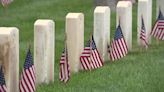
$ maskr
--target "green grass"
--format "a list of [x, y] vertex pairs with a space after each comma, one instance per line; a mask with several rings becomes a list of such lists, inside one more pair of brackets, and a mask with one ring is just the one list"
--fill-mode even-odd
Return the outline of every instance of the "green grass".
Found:
[[[143, 50], [142, 53], [137, 45], [136, 38], [137, 26], [136, 28], [137, 22], [137, 4], [134, 5], [133, 12], [133, 51], [128, 54], [128, 56], [116, 62], [112, 62], [106, 61], [105, 66], [100, 69], [95, 70], [90, 72], [80, 72], [76, 74], [72, 74], [70, 81], [66, 84], [61, 83], [58, 78], [59, 68], [59, 62], [61, 53], [64, 46], [64, 40], [63, 36], [65, 31], [65, 17], [67, 13], [72, 12], [83, 12], [85, 15], [85, 42], [88, 40], [89, 34], [93, 29], [93, 16], [94, 6], [92, 0], [15, 0], [8, 8], [5, 15], [2, 6], [0, 6], [0, 26], [17, 26], [20, 30], [20, 71], [22, 71], [22, 67], [23, 65], [28, 42], [33, 41], [33, 26], [34, 22], [38, 19], [53, 19], [56, 23], [56, 31], [55, 38], [56, 42], [55, 61], [55, 82], [48, 85], [46, 84], [41, 85], [37, 86], [37, 92], [96, 92], [164, 92], [164, 72], [163, 74], [164, 68], [164, 42], [160, 42], [158, 46], [153, 38], [152, 44], [149, 47], [148, 51], [144, 52]], [[111, 37], [112, 39], [115, 29], [115, 12], [112, 12], [111, 17]], [[154, 1], [153, 8], [153, 24], [155, 20], [156, 11], [155, 6], [155, 2]]]

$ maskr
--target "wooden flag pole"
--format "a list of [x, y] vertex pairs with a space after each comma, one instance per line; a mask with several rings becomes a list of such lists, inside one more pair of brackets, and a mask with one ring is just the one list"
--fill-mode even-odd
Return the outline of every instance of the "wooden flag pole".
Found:
[[[120, 21], [121, 17], [120, 15], [118, 20], [120, 27], [121, 25], [120, 26], [121, 23], [121, 19]], [[117, 24], [117, 26], [118, 26], [118, 25]]]
[[64, 44], [65, 51], [66, 49], [67, 51], [66, 50], [67, 55], [69, 53], [67, 52], [68, 50], [67, 49], [67, 33], [65, 31], [65, 35]]
[[[92, 51], [92, 39], [93, 31], [91, 31], [90, 36], [90, 52], [93, 52]], [[92, 69], [92, 65], [89, 70], [91, 71]], [[90, 64], [92, 63], [90, 58]], [[91, 54], [93, 53], [90, 53], [90, 57], [91, 57]]]
[[7, 11], [8, 5], [4, 4], [1, 5], [5, 8], [3, 8], [4, 12], [4, 16], [7, 16]]
[[30, 40], [29, 44], [28, 48], [29, 47], [30, 50], [32, 48], [32, 44]]
[[64, 44], [66, 45], [67, 41], [66, 43], [67, 39], [67, 33], [65, 32]]

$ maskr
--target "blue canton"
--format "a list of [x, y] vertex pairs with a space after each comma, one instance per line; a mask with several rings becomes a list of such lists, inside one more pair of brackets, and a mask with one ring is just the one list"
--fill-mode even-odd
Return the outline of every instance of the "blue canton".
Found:
[[160, 9], [159, 12], [158, 20], [164, 20], [164, 17]]
[[120, 25], [119, 24], [116, 30], [114, 40], [117, 40], [123, 38], [122, 30]]
[[24, 68], [27, 69], [28, 69], [33, 66], [33, 60], [32, 55], [30, 50], [29, 48], [25, 61]]

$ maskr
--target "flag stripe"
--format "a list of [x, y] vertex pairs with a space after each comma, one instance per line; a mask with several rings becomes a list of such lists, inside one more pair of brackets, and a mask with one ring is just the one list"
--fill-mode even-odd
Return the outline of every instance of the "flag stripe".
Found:
[[162, 40], [164, 40], [163, 35], [164, 37], [164, 31], [163, 33], [164, 25], [164, 17], [161, 11], [160, 9], [158, 18], [155, 23], [152, 31], [151, 30], [151, 35], [157, 39]]
[[29, 50], [26, 57], [23, 72], [22, 70], [21, 79], [19, 85], [20, 89], [19, 87], [20, 91], [21, 92], [35, 92], [36, 88], [35, 90], [35, 83], [36, 79], [35, 70], [32, 60], [32, 56], [30, 50], [29, 48]]
[[110, 47], [109, 48], [109, 56], [112, 61], [118, 60], [119, 59], [125, 56], [126, 56], [127, 52], [128, 54], [128, 49], [125, 41], [124, 38], [122, 31], [121, 26], [119, 25], [116, 30], [114, 39], [113, 39]]
[[96, 45], [92, 36], [92, 40], [90, 40], [86, 47], [85, 47], [83, 52], [82, 53], [80, 57], [80, 61], [82, 66], [84, 70], [87, 70], [96, 69], [104, 65], [103, 64], [103, 63], [98, 51], [96, 47]]
[[69, 68], [68, 59], [67, 48], [65, 48], [62, 54], [60, 61], [60, 67], [59, 78], [61, 82], [62, 80], [65, 84], [70, 78], [70, 73]]
[[35, 89], [34, 82], [30, 76], [32, 76], [30, 72], [28, 71], [30, 70], [26, 70], [25, 73], [27, 77], [28, 81], [30, 85], [28, 86], [32, 86], [29, 88], [32, 88], [33, 92]]

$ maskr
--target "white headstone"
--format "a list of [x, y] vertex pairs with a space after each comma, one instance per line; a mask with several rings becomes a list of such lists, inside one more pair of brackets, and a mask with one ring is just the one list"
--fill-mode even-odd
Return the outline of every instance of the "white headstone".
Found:
[[7, 88], [7, 92], [19, 92], [19, 30], [17, 28], [13, 27], [0, 27], [0, 65], [2, 66], [5, 78], [5, 80]]
[[151, 36], [150, 35], [151, 31], [152, 27], [151, 29], [151, 24], [152, 24], [150, 20], [151, 20], [151, 15], [149, 14], [151, 14], [150, 10], [151, 12], [150, 7], [151, 7], [150, 4], [151, 3], [150, 0], [139, 0], [138, 3], [138, 22], [137, 31], [138, 29], [137, 39], [138, 45], [141, 45], [140, 38], [141, 26], [142, 24], [141, 19], [143, 15], [144, 25], [145, 23], [146, 35], [146, 39], [148, 42], [149, 44], [151, 41]]
[[36, 21], [34, 25], [34, 64], [36, 71], [36, 82], [37, 84], [53, 82], [54, 80], [54, 49], [55, 43], [54, 39], [55, 29], [54, 30], [55, 23], [51, 20], [44, 20], [40, 19]]
[[132, 3], [129, 1], [119, 1], [117, 5], [117, 27], [120, 21], [120, 25], [122, 29], [125, 40], [127, 44], [129, 50], [132, 50]]
[[107, 7], [103, 6], [99, 6], [95, 8], [94, 13], [94, 38], [96, 45], [101, 57], [102, 57], [103, 61], [109, 60], [108, 59], [107, 44], [108, 43], [109, 45], [110, 41], [110, 8], [106, 6]]
[[164, 0], [157, 0], [157, 18], [159, 14], [159, 7], [161, 9], [163, 16], [164, 14]]
[[66, 31], [67, 43], [68, 55], [68, 59], [70, 67], [70, 71], [74, 73], [75, 73], [76, 71], [77, 73], [80, 68], [80, 59], [79, 59], [84, 47], [84, 15], [81, 13], [68, 13], [66, 17]]

